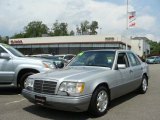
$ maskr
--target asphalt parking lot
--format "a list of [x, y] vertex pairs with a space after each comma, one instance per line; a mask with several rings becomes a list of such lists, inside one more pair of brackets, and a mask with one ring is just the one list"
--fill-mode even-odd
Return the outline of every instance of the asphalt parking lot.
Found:
[[149, 88], [146, 94], [142, 95], [140, 95], [135, 92], [129, 94], [112, 101], [110, 108], [107, 114], [102, 117], [97, 118], [93, 118], [89, 115], [86, 113], [79, 113], [60, 111], [41, 107], [34, 105], [26, 100], [22, 95], [21, 97], [20, 91], [16, 89], [10, 88], [0, 88], [0, 120], [51, 120], [49, 119], [56, 120], [68, 120], [66, 119], [75, 120], [90, 120], [94, 119], [101, 120], [160, 120], [160, 64], [156, 64], [154, 65], [149, 65], [150, 69], [150, 75]]

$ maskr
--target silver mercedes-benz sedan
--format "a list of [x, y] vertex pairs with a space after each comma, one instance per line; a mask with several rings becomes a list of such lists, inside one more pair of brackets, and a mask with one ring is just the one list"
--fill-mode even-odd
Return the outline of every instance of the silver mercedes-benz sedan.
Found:
[[64, 69], [55, 70], [50, 72], [42, 73], [33, 75], [28, 77], [25, 87], [22, 92], [23, 96], [27, 98], [30, 101], [36, 104], [61, 110], [78, 112], [85, 111], [89, 111], [92, 115], [96, 116], [100, 116], [104, 115], [107, 111], [109, 103], [114, 99], [137, 89], [141, 93], [146, 93], [148, 86], [148, 80], [149, 76], [148, 71], [148, 65], [140, 60], [132, 51], [124, 50], [93, 50], [91, 51], [87, 51], [79, 53]]

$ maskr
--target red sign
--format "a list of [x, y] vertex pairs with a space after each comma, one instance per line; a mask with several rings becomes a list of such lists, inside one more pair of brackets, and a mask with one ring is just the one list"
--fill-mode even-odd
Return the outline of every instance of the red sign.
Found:
[[21, 40], [11, 40], [11, 44], [23, 44], [23, 41]]

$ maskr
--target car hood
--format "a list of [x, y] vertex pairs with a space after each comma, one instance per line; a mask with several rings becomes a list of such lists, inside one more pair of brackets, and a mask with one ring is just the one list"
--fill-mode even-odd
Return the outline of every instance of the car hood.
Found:
[[68, 81], [75, 80], [79, 81], [80, 79], [80, 81], [84, 79], [84, 78], [86, 79], [88, 77], [96, 75], [100, 73], [105, 72], [109, 70], [110, 70], [110, 68], [98, 67], [67, 67], [63, 69], [53, 70], [55, 71], [50, 71], [45, 73], [41, 73], [30, 76], [30, 78], [44, 80], [49, 80], [47, 79], [54, 80], [64, 80]]
[[43, 62], [48, 62], [52, 63], [52, 61], [47, 59], [42, 58], [28, 57], [17, 57], [16, 60], [19, 60], [27, 62], [26, 63], [30, 62], [34, 63], [35, 61], [36, 63]]

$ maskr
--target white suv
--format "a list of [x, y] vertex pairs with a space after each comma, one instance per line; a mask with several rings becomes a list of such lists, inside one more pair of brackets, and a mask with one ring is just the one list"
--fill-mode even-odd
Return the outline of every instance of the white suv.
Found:
[[45, 59], [32, 58], [26, 57], [21, 53], [12, 47], [8, 45], [0, 43], [0, 87], [19, 87], [23, 88], [25, 87], [25, 83], [28, 76], [36, 73], [45, 72], [49, 70], [51, 70], [55, 68], [54, 63], [50, 61]]

